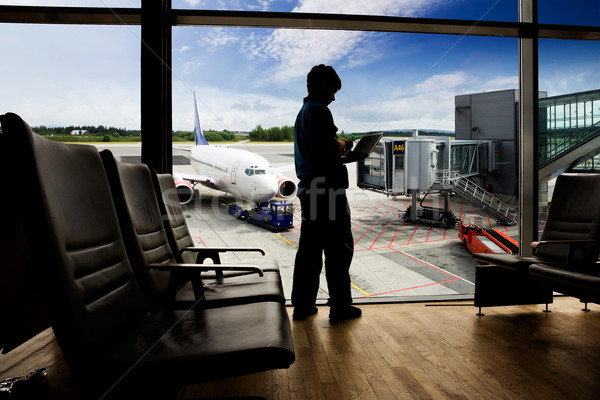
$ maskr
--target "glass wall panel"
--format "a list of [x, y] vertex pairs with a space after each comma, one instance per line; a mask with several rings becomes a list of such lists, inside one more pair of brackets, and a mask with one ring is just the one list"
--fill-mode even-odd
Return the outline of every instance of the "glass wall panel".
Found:
[[538, 2], [538, 17], [539, 23], [546, 24], [580, 25], [584, 26], [600, 26], [600, 2], [587, 0], [571, 0], [567, 2], [560, 0], [542, 0]]
[[[204, 131], [232, 131], [247, 136], [251, 133], [293, 125], [306, 93], [306, 75], [313, 65], [321, 63], [333, 65], [342, 80], [342, 87], [330, 107], [339, 133], [349, 135], [377, 131], [385, 131], [384, 140], [401, 137], [408, 140], [416, 129], [421, 140], [433, 140], [443, 148], [456, 135], [474, 147], [482, 140], [491, 147], [486, 151], [454, 152], [474, 159], [453, 161], [457, 164], [492, 165], [476, 157], [497, 156], [495, 166], [472, 178], [478, 186], [492, 190], [507, 203], [516, 202], [516, 89], [518, 85], [517, 39], [341, 31], [190, 27], [173, 27], [173, 126], [175, 131], [193, 132], [194, 128], [194, 92], [197, 99], [199, 120]], [[412, 198], [403, 195], [389, 196], [379, 191], [361, 190], [356, 183], [357, 165], [349, 164], [350, 186], [348, 191], [355, 248], [352, 267], [353, 295], [356, 301], [399, 299], [404, 297], [473, 295], [475, 261], [458, 237], [458, 228], [425, 223], [409, 223], [403, 218]], [[295, 200], [295, 228], [274, 234], [264, 228], [238, 221], [228, 214], [227, 205], [234, 203], [250, 209], [251, 204], [224, 192], [198, 185], [198, 198], [190, 213], [197, 229], [192, 232], [198, 242], [210, 246], [239, 244], [240, 231], [261, 246], [274, 246], [268, 253], [279, 261], [287, 297], [291, 292], [292, 273], [301, 225], [299, 202]], [[251, 141], [234, 147], [263, 155], [275, 169], [290, 167], [283, 175], [296, 182], [292, 142], [262, 143]], [[481, 223], [485, 228], [497, 228], [512, 236], [519, 234], [517, 227], [496, 224], [495, 219], [469, 199], [453, 196], [447, 204], [458, 220]], [[379, 176], [401, 183], [406, 182], [403, 174], [412, 156], [406, 153], [402, 170], [395, 170], [392, 151], [380, 154], [378, 165], [387, 168]], [[457, 123], [457, 96], [494, 93], [488, 101], [473, 100], [472, 116]], [[443, 196], [435, 189], [426, 195], [427, 187], [419, 195], [419, 206], [437, 213], [445, 206]], [[188, 163], [174, 166], [175, 173], [198, 173]], [[327, 299], [327, 287], [323, 277], [319, 299]], [[174, 156], [183, 158], [188, 153], [175, 149]], [[496, 108], [498, 92], [502, 99], [501, 108]], [[429, 157], [421, 167], [431, 168]]]
[[[18, 114], [40, 133], [57, 136], [64, 133], [70, 140], [117, 141], [121, 136], [134, 135], [139, 143], [140, 115], [140, 27], [110, 26], [38, 25], [0, 24], [0, 46], [4, 54], [0, 66], [0, 85], [2, 92], [0, 99], [0, 112], [13, 112]], [[133, 148], [134, 156], [139, 159], [140, 147], [138, 142]]]
[[540, 158], [540, 232], [544, 225], [546, 209], [553, 193], [556, 171], [600, 171], [600, 96], [600, 73], [597, 66], [600, 61], [600, 41], [539, 40], [539, 90], [547, 92], [547, 98], [540, 100], [539, 154]]
[[6, 5], [33, 6], [58, 6], [81, 7], [102, 7], [137, 8], [141, 7], [141, 0], [4, 0], [1, 4]]
[[300, 1], [278, 0], [272, 1], [252, 0], [248, 1], [230, 0], [173, 0], [173, 9], [182, 9], [229, 10], [286, 12], [322, 13], [331, 14], [349, 14], [427, 18], [442, 18], [475, 20], [518, 21], [518, 0], [513, 0], [447, 1], [433, 0], [407, 1], [387, 0], [383, 1], [343, 0], [308, 0]]

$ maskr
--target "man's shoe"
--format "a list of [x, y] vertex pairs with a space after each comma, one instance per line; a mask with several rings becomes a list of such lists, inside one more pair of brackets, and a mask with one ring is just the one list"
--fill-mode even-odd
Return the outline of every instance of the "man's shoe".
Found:
[[360, 317], [362, 313], [361, 309], [354, 306], [349, 305], [347, 306], [337, 307], [331, 308], [329, 316], [330, 321], [335, 322], [339, 322]]
[[315, 306], [311, 308], [303, 308], [295, 307], [294, 310], [293, 315], [293, 319], [299, 321], [299, 320], [303, 320], [309, 316], [316, 314], [318, 310], [316, 306]]

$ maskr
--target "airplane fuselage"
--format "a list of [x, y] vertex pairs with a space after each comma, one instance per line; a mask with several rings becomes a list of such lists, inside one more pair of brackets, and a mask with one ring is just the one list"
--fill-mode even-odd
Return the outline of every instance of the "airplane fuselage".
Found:
[[207, 177], [219, 190], [230, 193], [237, 198], [258, 203], [267, 202], [277, 194], [278, 188], [278, 180], [277, 175], [268, 161], [258, 154], [244, 150], [214, 145], [201, 145], [192, 147], [190, 159], [192, 166], [198, 175]]

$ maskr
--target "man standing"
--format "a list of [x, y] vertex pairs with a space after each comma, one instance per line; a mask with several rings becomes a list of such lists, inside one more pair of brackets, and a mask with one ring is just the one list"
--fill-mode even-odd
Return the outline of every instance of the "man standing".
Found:
[[351, 229], [351, 219], [345, 190], [348, 186], [348, 175], [346, 167], [341, 160], [341, 155], [351, 148], [353, 142], [337, 138], [337, 129], [328, 106], [335, 99], [335, 95], [341, 88], [341, 81], [333, 67], [320, 64], [312, 68], [307, 77], [307, 86], [308, 94], [296, 119], [294, 130], [294, 145], [296, 173], [299, 180], [299, 188], [298, 197], [301, 204], [302, 220], [300, 240], [295, 261], [292, 292], [293, 316], [294, 320], [302, 320], [318, 311], [315, 305], [323, 262], [323, 253], [325, 257], [325, 270], [329, 293], [330, 321], [341, 321], [361, 316], [361, 309], [351, 306], [351, 285], [349, 270], [353, 255], [354, 245]]

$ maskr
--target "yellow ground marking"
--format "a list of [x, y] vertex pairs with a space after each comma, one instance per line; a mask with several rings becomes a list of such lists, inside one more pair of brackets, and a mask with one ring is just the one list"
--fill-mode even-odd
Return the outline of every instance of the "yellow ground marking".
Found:
[[362, 293], [367, 296], [369, 296], [369, 294], [353, 283], [351, 283], [351, 286], [358, 290]]
[[276, 234], [276, 235], [285, 242], [294, 247], [298, 247], [297, 246], [285, 238], [279, 233]]

